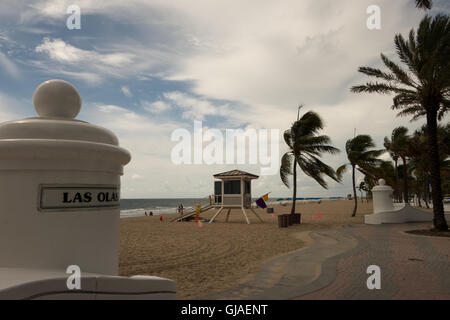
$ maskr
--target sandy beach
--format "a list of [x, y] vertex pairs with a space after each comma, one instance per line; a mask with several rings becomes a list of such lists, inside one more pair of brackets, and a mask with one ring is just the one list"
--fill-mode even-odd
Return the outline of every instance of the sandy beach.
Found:
[[[372, 203], [358, 201], [357, 217], [351, 218], [353, 201], [345, 200], [328, 200], [320, 204], [316, 201], [309, 203], [297, 203], [297, 212], [302, 212], [302, 224], [280, 229], [277, 224], [277, 214], [290, 213], [290, 205], [274, 205], [275, 215], [267, 214], [263, 209], [256, 209], [258, 214], [262, 217], [265, 223], [260, 223], [252, 213], [248, 211], [251, 224], [246, 225], [241, 210], [231, 210], [229, 222], [225, 223], [225, 211], [217, 218], [218, 222], [209, 224], [203, 223], [200, 228], [195, 222], [169, 222], [175, 215], [165, 215], [162, 222], [158, 216], [121, 219], [120, 226], [120, 276], [151, 275], [165, 277], [176, 281], [178, 289], [177, 298], [182, 299], [196, 298], [232, 287], [257, 272], [265, 262], [278, 255], [302, 248], [306, 245], [296, 236], [299, 232], [327, 228], [333, 228], [343, 225], [363, 223], [364, 214], [372, 213]], [[215, 210], [201, 213], [201, 217], [209, 218], [214, 214]]]

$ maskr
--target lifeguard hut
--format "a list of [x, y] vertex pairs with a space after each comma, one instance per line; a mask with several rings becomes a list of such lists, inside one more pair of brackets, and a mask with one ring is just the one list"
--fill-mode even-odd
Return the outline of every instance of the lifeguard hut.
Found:
[[209, 223], [210, 223], [220, 214], [223, 209], [228, 209], [226, 220], [227, 222], [232, 209], [241, 209], [242, 212], [246, 220], [247, 224], [250, 224], [248, 217], [246, 213], [245, 209], [251, 210], [262, 223], [263, 221], [259, 215], [255, 212], [251, 206], [252, 201], [251, 194], [251, 180], [259, 178], [258, 176], [250, 173], [239, 170], [232, 170], [226, 172], [215, 174], [213, 178], [217, 179], [214, 183], [214, 195], [213, 206], [219, 209], [211, 219]]

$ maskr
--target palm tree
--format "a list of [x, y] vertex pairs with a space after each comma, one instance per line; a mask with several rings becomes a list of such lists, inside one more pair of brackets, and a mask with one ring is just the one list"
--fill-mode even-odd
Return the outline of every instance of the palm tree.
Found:
[[[422, 184], [423, 194], [425, 199], [425, 203], [428, 209], [429, 189], [429, 183], [430, 167], [428, 159], [429, 150], [428, 145], [428, 135], [426, 126], [423, 126], [415, 131], [408, 144], [408, 150], [411, 160], [411, 168], [418, 179]], [[440, 162], [441, 176], [449, 170], [450, 160], [446, 159], [450, 156], [450, 123], [445, 126], [438, 126], [438, 142], [440, 153]]]
[[429, 167], [427, 159], [427, 144], [426, 137], [422, 128], [421, 130], [416, 130], [412, 136], [408, 145], [410, 158], [411, 158], [410, 164], [412, 172], [416, 178], [416, 193], [419, 199], [419, 207], [421, 202], [420, 201], [422, 194], [425, 201], [426, 208], [429, 208], [428, 201], [429, 179], [428, 180], [429, 171], [428, 169]]
[[398, 192], [398, 159], [401, 158], [403, 163], [403, 168], [404, 192], [403, 199], [405, 203], [408, 203], [408, 180], [407, 167], [406, 163], [409, 150], [408, 149], [409, 143], [408, 128], [401, 126], [396, 128], [392, 132], [390, 141], [386, 136], [384, 139], [384, 145], [391, 155], [391, 156], [394, 161], [396, 176], [395, 184], [396, 188], [396, 192]]
[[339, 167], [336, 172], [339, 180], [341, 180], [343, 174], [347, 168], [347, 166], [351, 166], [352, 170], [352, 178], [354, 198], [354, 209], [352, 215], [353, 218], [356, 214], [357, 208], [357, 200], [355, 176], [356, 169], [364, 173], [371, 172], [380, 161], [377, 157], [381, 155], [385, 150], [371, 150], [369, 149], [375, 147], [375, 145], [372, 139], [369, 135], [358, 135], [352, 139], [347, 140], [345, 148], [349, 162]]
[[431, 9], [432, 5], [432, 0], [415, 0], [416, 4], [416, 7], [420, 9]]
[[426, 117], [428, 136], [430, 171], [431, 179], [434, 217], [433, 222], [436, 230], [448, 230], [448, 226], [444, 216], [443, 199], [441, 186], [440, 165], [440, 157], [437, 136], [438, 120], [441, 120], [450, 108], [450, 15], [438, 15], [431, 17], [427, 15], [423, 18], [417, 31], [411, 30], [407, 41], [400, 33], [395, 36], [395, 43], [397, 55], [406, 68], [395, 63], [381, 53], [381, 58], [388, 71], [384, 72], [379, 69], [368, 67], [360, 67], [359, 72], [378, 79], [382, 81], [369, 82], [364, 85], [352, 87], [352, 91], [358, 93], [363, 92], [387, 94], [391, 93], [395, 94], [392, 109], [401, 109], [399, 115], [404, 116], [411, 115], [413, 121], [421, 117]]
[[366, 195], [367, 202], [369, 202], [370, 199], [372, 199], [372, 191], [371, 191], [376, 184], [376, 182], [375, 178], [371, 175], [366, 174], [364, 177], [364, 180], [366, 188], [367, 188]]
[[[299, 119], [299, 113], [296, 121], [292, 124], [291, 128], [284, 132], [284, 139], [290, 150], [284, 154], [281, 161], [280, 176], [283, 183], [289, 188], [289, 176], [293, 174], [293, 197], [291, 214], [295, 213], [296, 196], [297, 188], [297, 164], [307, 176], [312, 178], [319, 183], [322, 187], [327, 188], [327, 184], [323, 176], [327, 176], [338, 182], [338, 179], [334, 170], [319, 159], [323, 153], [335, 154], [340, 150], [328, 144], [332, 141], [325, 135], [318, 135], [318, 133], [323, 127], [323, 122], [319, 115], [312, 111], [308, 111]], [[299, 111], [303, 107], [299, 106]]]
[[386, 182], [388, 185], [392, 185], [395, 181], [395, 167], [393, 166], [391, 161], [381, 161], [376, 167], [373, 171], [374, 174], [373, 174], [376, 178], [377, 179], [383, 178]]

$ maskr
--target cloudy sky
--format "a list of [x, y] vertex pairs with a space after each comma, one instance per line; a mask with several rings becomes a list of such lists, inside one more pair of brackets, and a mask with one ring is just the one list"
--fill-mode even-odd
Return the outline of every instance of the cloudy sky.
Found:
[[[34, 90], [42, 81], [57, 78], [71, 82], [78, 88], [83, 100], [82, 111], [77, 118], [112, 129], [118, 136], [121, 145], [132, 153], [132, 162], [126, 166], [122, 182], [122, 198], [203, 197], [212, 193], [213, 179], [212, 174], [237, 168], [259, 174], [260, 166], [240, 164], [229, 165], [207, 164], [177, 165], [171, 161], [171, 151], [177, 143], [170, 140], [173, 130], [184, 128], [192, 132], [195, 120], [203, 121], [203, 127], [219, 129], [278, 129], [281, 133], [295, 120], [299, 103], [305, 104], [304, 111], [314, 110], [322, 116], [326, 125], [323, 133], [330, 136], [335, 146], [343, 150], [345, 141], [355, 134], [371, 134], [380, 147], [384, 138], [398, 125], [405, 125], [413, 130], [425, 122], [409, 123], [408, 119], [396, 117], [390, 109], [391, 98], [387, 96], [355, 95], [348, 88], [365, 80], [356, 70], [360, 65], [379, 66], [379, 52], [394, 56], [393, 38], [396, 33], [404, 34], [417, 26], [424, 12], [416, 9], [413, 0], [286, 0], [282, 1], [162, 0], [82, 0], [78, 1], [52, 0], [35, 1], [17, 0], [1, 0], [0, 5], [0, 122], [35, 116], [31, 100]], [[345, 195], [351, 192], [350, 175], [341, 184], [330, 182], [328, 191], [323, 189], [310, 179], [300, 175], [298, 196], [326, 196]], [[271, 196], [289, 196], [290, 192], [276, 174], [262, 177], [254, 182], [253, 196], [272, 191]], [[366, 27], [367, 7], [374, 4], [381, 8], [381, 30], [370, 30]], [[66, 25], [68, 6], [77, 4], [81, 10], [81, 30], [69, 30]], [[325, 157], [325, 161], [335, 168], [346, 161], [345, 151], [338, 155]], [[444, 0], [436, 0], [432, 15], [440, 11], [449, 12], [450, 5]], [[280, 157], [286, 150], [284, 143], [280, 142]]]

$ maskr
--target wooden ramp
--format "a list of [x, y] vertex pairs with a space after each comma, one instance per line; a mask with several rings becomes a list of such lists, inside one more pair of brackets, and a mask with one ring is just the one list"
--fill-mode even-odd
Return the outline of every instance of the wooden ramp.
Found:
[[[186, 213], [185, 213], [181, 216], [177, 216], [176, 218], [171, 220], [170, 222], [176, 222], [181, 221], [181, 220], [192, 216], [196, 214], [196, 209], [194, 209], [190, 211]], [[215, 205], [207, 205], [200, 208], [200, 213], [208, 210], [215, 207], [213, 206]]]

